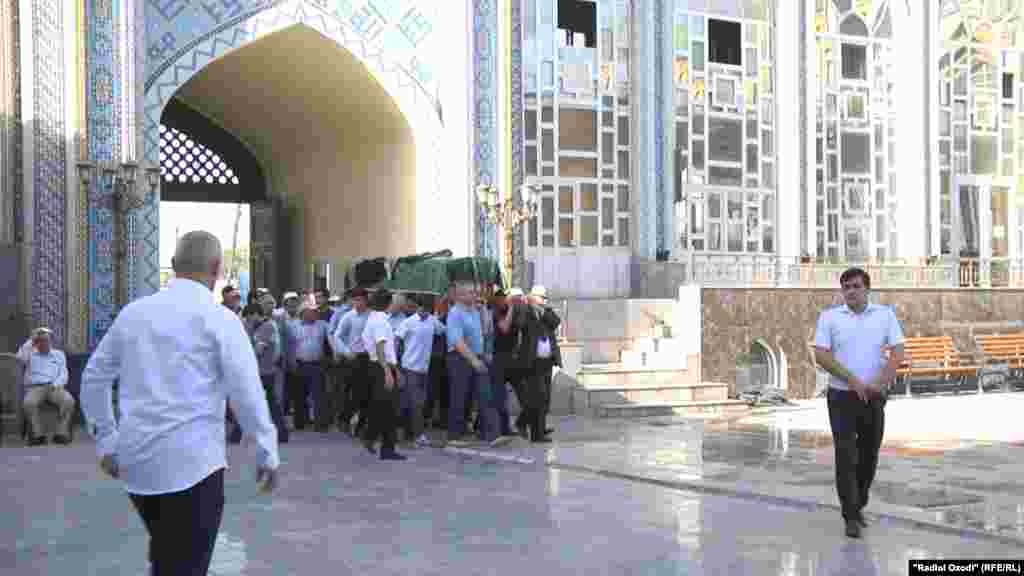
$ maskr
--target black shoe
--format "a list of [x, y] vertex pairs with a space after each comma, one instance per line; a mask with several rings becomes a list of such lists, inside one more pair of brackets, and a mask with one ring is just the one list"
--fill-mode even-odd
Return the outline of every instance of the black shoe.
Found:
[[370, 453], [376, 455], [377, 453], [376, 449], [371, 441], [363, 440], [362, 442], [365, 449]]
[[398, 453], [393, 451], [389, 452], [381, 452], [380, 458], [381, 460], [398, 461], [403, 461], [407, 460], [407, 457]]
[[546, 436], [542, 436], [544, 437], [536, 438], [531, 440], [532, 443], [538, 443], [545, 444], [552, 443], [553, 441], [550, 437]]
[[46, 445], [48, 441], [45, 436], [35, 437], [30, 439], [26, 444], [28, 446], [37, 446]]
[[55, 435], [53, 439], [53, 443], [61, 445], [67, 445], [71, 443], [71, 439], [67, 436], [61, 435]]
[[545, 435], [549, 435], [553, 433], [554, 433], [555, 430], [552, 428], [546, 428], [545, 431]]
[[861, 534], [861, 527], [858, 521], [853, 519], [847, 519], [845, 526], [845, 533], [847, 537], [854, 538], [860, 538]]
[[868, 523], [865, 518], [861, 515], [859, 515], [855, 520], [858, 525], [862, 528], [866, 528], [868, 527]]
[[529, 438], [528, 432], [527, 425], [521, 424], [516, 426], [517, 431], [519, 436], [523, 438]]

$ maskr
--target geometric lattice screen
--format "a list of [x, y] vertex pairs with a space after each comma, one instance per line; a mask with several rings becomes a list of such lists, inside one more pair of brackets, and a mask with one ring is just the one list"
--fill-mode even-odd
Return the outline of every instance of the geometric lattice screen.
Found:
[[165, 182], [220, 184], [239, 184], [238, 177], [222, 158], [204, 146], [191, 140], [187, 135], [173, 128], [166, 127], [162, 123], [159, 127], [160, 135], [160, 160], [161, 174]]

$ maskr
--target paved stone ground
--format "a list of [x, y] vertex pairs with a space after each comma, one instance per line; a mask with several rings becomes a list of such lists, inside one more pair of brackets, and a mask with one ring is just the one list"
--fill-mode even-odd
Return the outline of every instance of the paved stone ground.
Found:
[[[407, 463], [381, 463], [337, 432], [327, 435], [299, 432], [283, 450], [283, 486], [271, 497], [256, 495], [249, 453], [232, 446], [225, 515], [212, 569], [214, 575], [356, 574], [360, 575], [503, 574], [785, 574], [906, 574], [909, 558], [1024, 557], [1024, 547], [963, 534], [945, 534], [887, 516], [877, 519], [861, 541], [845, 539], [837, 512], [787, 499], [782, 506], [749, 490], [736, 498], [651, 484], [664, 474], [680, 476], [696, 463], [719, 483], [737, 488], [759, 476], [746, 476], [746, 467], [783, 472], [795, 454], [819, 449], [789, 447], [781, 459], [769, 457], [770, 434], [738, 436], [702, 422], [597, 422], [567, 419], [556, 422], [558, 441], [548, 449], [519, 444], [499, 450], [418, 450]], [[0, 574], [144, 575], [145, 534], [120, 485], [97, 472], [92, 443], [82, 438], [72, 447], [0, 447], [0, 487], [6, 520], [0, 524]], [[804, 476], [822, 480], [830, 461], [811, 457]], [[613, 476], [616, 471], [645, 472], [634, 479]], [[882, 477], [895, 481], [887, 468]]]
[[[551, 465], [689, 489], [822, 509], [838, 509], [834, 486], [833, 450], [824, 400], [802, 402], [794, 409], [784, 409], [725, 423], [666, 418], [625, 421], [592, 421], [567, 419], [559, 426], [561, 442], [549, 458]], [[1024, 444], [1021, 440], [1020, 414], [1024, 413], [1024, 394], [989, 394], [892, 400], [887, 407], [885, 440], [868, 512], [880, 517], [957, 534], [977, 532], [1024, 546]]]

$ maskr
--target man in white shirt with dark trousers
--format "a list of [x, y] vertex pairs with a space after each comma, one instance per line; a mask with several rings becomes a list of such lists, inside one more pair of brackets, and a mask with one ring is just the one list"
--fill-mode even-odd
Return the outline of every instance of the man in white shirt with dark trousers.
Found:
[[363, 439], [364, 446], [372, 453], [376, 453], [374, 444], [378, 437], [381, 441], [380, 456], [381, 460], [403, 461], [407, 458], [395, 451], [395, 417], [398, 410], [398, 393], [400, 382], [394, 335], [386, 310], [390, 307], [392, 296], [388, 290], [379, 290], [374, 293], [372, 303], [373, 308], [360, 336], [369, 355], [369, 364], [367, 370], [370, 382], [371, 414], [367, 432]]
[[[279, 461], [277, 431], [272, 423], [254, 352], [243, 325], [231, 311], [215, 302], [212, 291], [222, 271], [222, 244], [210, 232], [193, 231], [179, 238], [172, 264], [176, 276], [167, 289], [134, 302], [123, 308], [91, 357], [82, 377], [81, 404], [90, 430], [96, 438], [101, 469], [112, 477], [121, 479], [150, 536], [150, 557], [153, 575], [207, 575], [223, 512], [226, 447], [224, 435], [226, 398], [230, 401], [244, 432], [252, 436], [260, 456], [257, 482], [262, 492], [270, 492], [276, 486]], [[120, 422], [115, 421], [111, 404], [113, 380], [119, 379]]]

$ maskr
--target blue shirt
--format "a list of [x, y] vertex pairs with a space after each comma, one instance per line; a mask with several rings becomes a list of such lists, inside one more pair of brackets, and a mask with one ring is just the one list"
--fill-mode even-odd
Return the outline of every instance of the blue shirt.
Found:
[[[893, 310], [890, 306], [869, 303], [861, 314], [856, 314], [846, 305], [838, 306], [825, 310], [820, 316], [817, 323], [814, 342], [814, 346], [831, 351], [836, 360], [862, 381], [866, 383], [878, 375], [887, 362], [883, 348], [902, 344], [904, 340], [903, 332]], [[830, 380], [830, 387], [840, 390], [849, 390], [847, 382], [833, 376]]]
[[331, 334], [333, 347], [336, 353], [351, 353], [356, 354], [368, 352], [365, 347], [362, 336], [366, 323], [370, 316], [371, 309], [365, 309], [362, 314], [353, 309], [344, 314], [336, 328]]
[[25, 377], [22, 383], [24, 387], [46, 384], [51, 384], [62, 387], [66, 385], [68, 380], [68, 373], [66, 365], [66, 358], [64, 352], [53, 348], [46, 354], [38, 353], [31, 340], [27, 340], [19, 350], [16, 357], [21, 363], [25, 372]]
[[401, 364], [404, 369], [423, 374], [428, 372], [434, 336], [445, 333], [445, 327], [434, 315], [429, 315], [423, 320], [417, 313], [405, 319], [399, 326], [394, 335], [405, 343]]
[[478, 355], [483, 355], [483, 340], [480, 314], [474, 309], [468, 308], [461, 304], [456, 304], [449, 309], [447, 320], [447, 337], [448, 351], [454, 351], [456, 342], [462, 340], [472, 353]]
[[393, 331], [397, 331], [400, 325], [407, 319], [407, 315], [402, 312], [397, 312], [389, 314], [388, 321], [391, 326]]
[[351, 304], [346, 303], [334, 308], [334, 313], [328, 323], [328, 328], [329, 334], [333, 334], [336, 330], [340, 321], [352, 308]]

